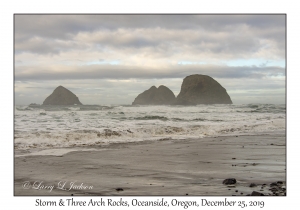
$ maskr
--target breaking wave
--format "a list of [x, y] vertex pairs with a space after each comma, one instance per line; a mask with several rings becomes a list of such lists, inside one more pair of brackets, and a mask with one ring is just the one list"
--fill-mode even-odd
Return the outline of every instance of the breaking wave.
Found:
[[200, 138], [212, 136], [233, 135], [245, 134], [250, 135], [261, 133], [285, 132], [286, 105], [262, 104], [247, 104], [243, 105], [201, 105], [185, 107], [186, 106], [130, 106], [126, 105], [110, 106], [90, 105], [86, 106], [82, 105], [78, 106], [15, 106], [15, 140], [15, 149], [49, 148], [83, 146], [104, 145], [119, 142], [130, 142], [150, 140]]

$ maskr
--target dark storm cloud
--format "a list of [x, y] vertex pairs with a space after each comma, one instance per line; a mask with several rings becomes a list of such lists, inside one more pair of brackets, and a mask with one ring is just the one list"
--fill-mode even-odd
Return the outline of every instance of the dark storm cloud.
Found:
[[71, 40], [63, 40], [65, 41], [60, 40], [50, 39], [46, 39], [45, 37], [41, 37], [33, 36], [28, 39], [21, 42], [15, 42], [15, 53], [18, 54], [25, 52], [36, 54], [58, 54], [63, 51], [65, 52], [72, 51], [78, 49], [82, 49], [88, 46], [84, 43], [78, 43]]
[[278, 27], [285, 27], [285, 15], [15, 15], [15, 34], [30, 35], [55, 38], [67, 38], [69, 34], [75, 34], [81, 31], [88, 31], [108, 29], [109, 30], [115, 30], [119, 28], [154, 28], [159, 27], [169, 29], [197, 29], [218, 30], [245, 24], [255, 28]]
[[[143, 29], [129, 30], [122, 29], [112, 32], [108, 31], [86, 32], [81, 32], [69, 40], [49, 39], [42, 37], [33, 37], [25, 41], [15, 43], [15, 52], [18, 54], [25, 52], [37, 54], [58, 54], [63, 52], [78, 51], [92, 51], [96, 52], [108, 50], [126, 54], [130, 50], [144, 50], [140, 53], [147, 51], [152, 51], [148, 54], [154, 55], [159, 53], [159, 57], [167, 57], [181, 52], [193, 54], [198, 53], [211, 53], [215, 55], [222, 55], [225, 57], [247, 57], [266, 49], [272, 51], [271, 55], [284, 58], [284, 39], [282, 38], [280, 43], [271, 39], [267, 39], [257, 36], [256, 32], [248, 29], [248, 32], [244, 34], [236, 32], [224, 31], [220, 33], [216, 32], [212, 33], [206, 31], [202, 32], [190, 30]], [[133, 52], [138, 53], [138, 51]]]
[[[245, 35], [247, 31], [235, 31], [242, 27], [248, 27], [252, 33], [257, 33], [259, 36], [283, 42], [285, 22], [285, 15], [15, 15], [15, 37], [16, 47], [22, 43], [27, 42], [35, 37], [50, 39], [49, 43], [55, 39], [69, 41], [80, 32], [88, 32], [92, 33], [96, 31], [105, 31], [111, 33], [121, 28], [129, 30], [142, 29], [153, 29], [157, 28], [169, 30], [195, 30], [211, 32], [232, 32], [232, 37], [226, 41], [236, 40], [238, 36]], [[161, 40], [157, 36], [155, 40], [144, 39], [141, 37], [133, 37], [125, 43], [119, 42], [128, 46], [136, 47], [157, 45]], [[49, 49], [49, 52], [57, 52], [58, 50], [46, 44], [39, 47], [44, 49], [37, 49], [37, 46], [28, 47], [27, 50], [38, 51], [42, 52]], [[206, 37], [201, 37], [201, 41], [205, 41]], [[237, 47], [240, 45], [233, 45], [229, 47]], [[122, 35], [117, 38], [121, 39]], [[189, 37], [182, 37], [183, 39]], [[21, 51], [26, 49], [22, 48]]]

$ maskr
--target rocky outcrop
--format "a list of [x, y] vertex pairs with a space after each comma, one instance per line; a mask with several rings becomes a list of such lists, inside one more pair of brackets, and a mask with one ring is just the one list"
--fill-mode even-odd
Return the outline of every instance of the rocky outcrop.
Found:
[[72, 105], [76, 104], [78, 105], [82, 105], [82, 103], [81, 103], [76, 95], [67, 89], [62, 86], [58, 86], [53, 92], [53, 93], [44, 100], [43, 105]]
[[196, 74], [198, 75], [191, 75], [186, 77], [183, 81], [179, 95], [178, 95], [176, 100], [176, 104], [181, 105], [186, 105], [207, 104], [232, 104], [231, 97], [227, 94], [226, 89], [221, 86], [217, 81], [210, 77], [205, 75], [200, 75]]
[[132, 105], [169, 105], [174, 103], [176, 99], [175, 95], [174, 94], [170, 89], [165, 86], [162, 85], [157, 88], [154, 86], [153, 86], [149, 89], [138, 95], [132, 103]]

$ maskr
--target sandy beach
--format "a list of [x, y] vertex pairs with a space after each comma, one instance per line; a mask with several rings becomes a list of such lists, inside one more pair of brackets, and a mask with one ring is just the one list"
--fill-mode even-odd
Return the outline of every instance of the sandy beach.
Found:
[[[122, 196], [133, 195], [183, 196], [188, 195], [195, 196], [216, 195], [229, 196], [236, 195], [243, 196], [249, 194], [253, 191], [257, 191], [271, 196], [270, 183], [282, 181], [282, 187], [286, 187], [286, 139], [285, 134], [275, 135], [211, 137], [199, 139], [147, 141], [130, 143], [121, 143], [89, 148], [95, 150], [85, 151], [75, 151], [60, 155], [26, 155], [15, 151], [14, 172], [14, 195], [45, 195], [49, 196], [60, 195], [116, 195]], [[222, 184], [225, 178], [235, 178], [238, 183], [229, 186]], [[258, 186], [249, 187], [252, 182]]]

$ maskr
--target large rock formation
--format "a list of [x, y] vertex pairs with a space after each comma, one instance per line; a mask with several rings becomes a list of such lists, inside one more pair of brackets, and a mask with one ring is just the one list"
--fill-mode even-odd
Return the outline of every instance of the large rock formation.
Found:
[[176, 104], [183, 105], [209, 104], [232, 104], [232, 102], [229, 95], [227, 94], [226, 89], [221, 86], [217, 81], [210, 77], [205, 75], [201, 75], [195, 74], [197, 75], [191, 75], [186, 77], [183, 81], [179, 95], [178, 95], [176, 100]]
[[67, 89], [62, 86], [58, 86], [53, 92], [53, 93], [44, 100], [43, 105], [72, 105], [76, 104], [78, 105], [82, 105], [77, 96]]
[[132, 103], [132, 105], [169, 105], [174, 103], [176, 99], [175, 95], [174, 94], [170, 89], [165, 86], [162, 85], [157, 88], [154, 86], [153, 86], [149, 89], [138, 95]]

